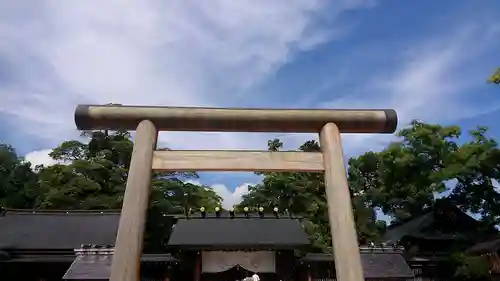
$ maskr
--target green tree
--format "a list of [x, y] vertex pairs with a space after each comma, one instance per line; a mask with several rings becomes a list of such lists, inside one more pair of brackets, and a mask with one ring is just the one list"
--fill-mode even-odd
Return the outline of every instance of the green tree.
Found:
[[496, 68], [498, 69], [489, 77], [488, 81], [489, 83], [500, 84], [500, 68]]
[[[261, 205], [269, 210], [276, 207], [291, 214], [299, 215], [303, 217], [303, 225], [310, 238], [312, 246], [310, 250], [327, 252], [331, 252], [331, 239], [328, 220], [326, 199], [324, 193], [324, 179], [322, 173], [303, 173], [288, 172], [284, 173], [257, 173], [263, 176], [263, 180], [261, 184], [250, 186], [248, 194], [244, 196], [238, 208], [246, 206], [254, 209]], [[355, 216], [359, 238], [362, 244], [377, 239], [379, 232], [379, 226], [375, 222], [376, 218], [373, 209], [366, 205], [361, 194], [356, 194], [353, 204], [355, 211]], [[319, 151], [319, 144], [315, 141], [308, 141], [299, 147], [299, 151], [310, 152]], [[268, 142], [268, 149], [271, 151], [277, 151], [284, 146], [279, 139], [275, 139]]]
[[459, 148], [455, 141], [460, 135], [460, 129], [455, 126], [444, 127], [413, 121], [409, 127], [403, 129], [397, 133], [399, 140], [390, 144], [387, 148], [379, 152], [368, 152], [358, 157], [352, 158], [348, 161], [349, 166], [348, 175], [351, 188], [365, 193], [366, 199], [371, 206], [381, 208], [384, 213], [393, 216], [397, 221], [420, 214], [423, 209], [433, 204], [435, 192], [442, 192], [446, 190], [445, 182], [453, 178], [454, 174], [445, 172], [445, 168], [449, 165], [450, 155]]
[[492, 276], [490, 272], [490, 265], [487, 256], [469, 256], [463, 253], [453, 253], [448, 260], [447, 265], [449, 272], [449, 279], [455, 281], [490, 281], [495, 280]]
[[15, 208], [34, 208], [38, 203], [40, 195], [37, 186], [37, 174], [32, 171], [30, 163], [19, 157], [12, 146], [4, 144], [0, 144], [0, 206]]
[[[495, 187], [495, 183], [500, 177], [500, 151], [495, 140], [487, 136], [487, 129], [483, 127], [470, 131], [467, 136], [463, 136], [459, 126], [442, 126], [413, 121], [410, 126], [398, 132], [399, 140], [391, 144], [385, 149], [379, 152], [369, 152], [349, 160], [349, 183], [352, 189], [362, 190], [366, 196], [367, 203], [374, 207], [379, 207], [387, 214], [393, 216], [396, 221], [419, 215], [425, 209], [434, 204], [436, 194], [448, 191], [447, 199], [453, 202], [465, 211], [481, 214], [482, 220], [492, 225], [498, 224], [500, 220], [500, 195]], [[458, 141], [464, 137], [468, 137], [469, 141]]]
[[[487, 136], [487, 129], [480, 127], [463, 136], [460, 128], [456, 126], [443, 126], [412, 121], [409, 126], [402, 129], [396, 135], [398, 139], [379, 152], [367, 152], [348, 161], [348, 180], [360, 243], [376, 240], [385, 228], [385, 222], [377, 221], [374, 210], [379, 208], [386, 214], [391, 216], [397, 221], [420, 215], [424, 211], [435, 203], [436, 195], [448, 191], [447, 200], [451, 200], [463, 210], [481, 214], [484, 221], [491, 225], [500, 223], [500, 197], [494, 184], [500, 179], [500, 153], [495, 140]], [[240, 206], [255, 206], [262, 205], [268, 208], [277, 206], [282, 210], [287, 209], [292, 213], [304, 216], [304, 225], [311, 237], [311, 241], [315, 248], [325, 251], [328, 247], [330, 238], [324, 193], [323, 175], [316, 173], [262, 173], [263, 183], [250, 187]], [[309, 141], [299, 148], [303, 151], [319, 151], [319, 144], [314, 141]], [[284, 145], [276, 139], [268, 142], [269, 150], [278, 151]], [[462, 137], [470, 139], [464, 142]]]
[[475, 130], [470, 131], [471, 140], [460, 146], [458, 150], [453, 153], [450, 161], [452, 164], [447, 168], [448, 177], [453, 177], [457, 180], [457, 184], [453, 188], [449, 198], [465, 210], [480, 214], [483, 221], [492, 226], [500, 224], [500, 194], [495, 184], [500, 178], [500, 152], [497, 142], [492, 138], [487, 135], [487, 128], [483, 127], [479, 127]]
[[[74, 209], [99, 210], [106, 209], [120, 209], [126, 184], [133, 146], [129, 132], [123, 131], [93, 131], [81, 133], [88, 141], [71, 140], [63, 142], [50, 153], [50, 157], [62, 163], [46, 167], [38, 166], [35, 172], [30, 169], [30, 163], [25, 162], [15, 154], [14, 150], [9, 146], [0, 147], [0, 203], [7, 208]], [[187, 183], [188, 179], [197, 177], [197, 173], [153, 173], [146, 238], [146, 250], [161, 250], [170, 232], [172, 222], [164, 214], [180, 214], [190, 208], [196, 209], [202, 206], [213, 209], [220, 204], [221, 198], [212, 190], [208, 187]]]
[[[115, 209], [120, 207], [126, 183], [133, 147], [130, 135], [127, 131], [110, 132], [106, 131], [83, 132], [82, 136], [87, 137], [89, 141], [85, 142], [74, 140], [64, 142], [53, 150], [49, 156], [65, 164], [62, 164], [39, 168], [40, 188], [46, 191], [46, 195], [40, 207], [45, 208], [70, 209]], [[201, 204], [218, 204], [221, 200], [213, 191], [206, 187], [185, 183], [186, 179], [197, 178], [196, 173], [152, 173], [152, 180], [151, 207], [164, 213], [182, 213], [184, 207], [192, 207], [197, 208]]]

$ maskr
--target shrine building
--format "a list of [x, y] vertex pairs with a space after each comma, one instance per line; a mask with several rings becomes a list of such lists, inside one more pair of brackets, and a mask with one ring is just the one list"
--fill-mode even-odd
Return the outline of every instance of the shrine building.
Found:
[[[300, 218], [275, 212], [270, 214], [259, 213], [209, 212], [203, 212], [187, 216], [165, 216], [175, 222], [171, 225], [170, 237], [163, 250], [152, 253], [144, 252], [141, 261], [141, 280], [196, 281], [236, 281], [257, 273], [262, 281], [286, 281], [290, 280], [317, 281], [335, 281], [335, 273], [332, 254], [314, 253], [306, 253], [310, 242], [302, 226]], [[61, 280], [108, 280], [120, 214], [119, 211], [74, 211], [3, 210], [0, 215], [0, 273], [3, 280], [44, 281]], [[414, 280], [414, 273], [405, 261], [403, 249], [390, 246], [364, 246], [360, 248], [365, 280]]]

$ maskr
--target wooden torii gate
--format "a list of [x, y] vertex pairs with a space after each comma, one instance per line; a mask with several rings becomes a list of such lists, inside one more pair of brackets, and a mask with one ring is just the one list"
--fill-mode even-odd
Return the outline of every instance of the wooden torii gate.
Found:
[[[75, 111], [75, 123], [79, 130], [118, 129], [136, 130], [134, 145], [115, 245], [115, 250], [111, 268], [110, 281], [140, 281], [140, 262], [152, 170], [169, 171], [272, 171], [324, 172], [329, 219], [331, 231], [336, 274], [338, 281], [360, 281], [364, 280], [346, 173], [343, 158], [340, 133], [393, 133], [397, 125], [397, 113], [393, 110], [343, 110], [259, 109], [197, 108], [106, 105], [78, 105]], [[158, 131], [194, 131], [319, 133], [321, 152], [221, 151], [155, 151]]]

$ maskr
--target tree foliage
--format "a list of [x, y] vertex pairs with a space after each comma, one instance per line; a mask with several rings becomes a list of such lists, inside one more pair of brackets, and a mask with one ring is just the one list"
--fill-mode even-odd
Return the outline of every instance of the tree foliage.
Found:
[[[479, 127], [464, 135], [459, 127], [428, 124], [414, 120], [410, 125], [396, 133], [397, 140], [389, 144], [384, 150], [377, 152], [371, 151], [350, 159], [347, 173], [358, 234], [358, 239], [362, 245], [370, 241], [377, 242], [385, 228], [385, 221], [378, 221], [375, 211], [379, 210], [392, 217], [394, 222], [417, 216], [435, 204], [437, 195], [443, 197], [459, 206], [462, 210], [480, 214], [483, 220], [492, 226], [500, 223], [500, 195], [495, 186], [500, 177], [500, 151], [495, 140], [488, 136], [486, 127]], [[264, 206], [270, 208], [276, 206], [282, 210], [287, 209], [291, 213], [305, 217], [304, 225], [310, 236], [313, 247], [317, 250], [330, 251], [330, 240], [323, 176], [315, 173], [262, 173], [263, 179], [261, 184], [250, 187], [240, 206]], [[319, 151], [319, 144], [315, 141], [308, 141], [298, 149], [304, 151]], [[284, 146], [277, 138], [268, 142], [269, 151], [278, 151]]]
[[500, 84], [500, 68], [496, 68], [498, 69], [489, 77], [488, 81], [489, 83]]
[[490, 269], [490, 265], [488, 261], [488, 257], [484, 256], [468, 256], [463, 253], [452, 253], [448, 261], [448, 266], [451, 271], [449, 275], [452, 276], [449, 280], [464, 281], [489, 281], [496, 280], [491, 276]]
[[[254, 186], [249, 187], [249, 192], [244, 197], [238, 208], [246, 206], [253, 207], [263, 206], [269, 210], [275, 207], [292, 215], [299, 215], [304, 217], [303, 222], [304, 228], [310, 237], [312, 250], [330, 252], [331, 250], [331, 237], [329, 234], [329, 228], [326, 201], [324, 191], [324, 181], [322, 173], [290, 173], [260, 173], [263, 177], [262, 183]], [[358, 231], [361, 242], [366, 242], [369, 240], [375, 240], [378, 235], [380, 226], [384, 223], [376, 224], [374, 210], [366, 206], [362, 196], [356, 196], [353, 200], [353, 206], [355, 210], [355, 217]], [[316, 141], [312, 140], [306, 142], [298, 148], [300, 151], [309, 152], [319, 151], [319, 145]], [[283, 145], [279, 139], [275, 139], [268, 142], [268, 149], [271, 151], [279, 151]]]
[[464, 136], [459, 127], [453, 126], [444, 127], [415, 121], [410, 126], [401, 130], [397, 135], [401, 138], [380, 152], [369, 152], [349, 161], [349, 183], [365, 190], [366, 198], [373, 207], [379, 207], [387, 214], [393, 216], [395, 220], [400, 220], [417, 215], [426, 208], [433, 205], [437, 194], [449, 200], [459, 206], [462, 210], [480, 214], [483, 220], [495, 224], [499, 223], [500, 216], [498, 192], [495, 186], [500, 176], [500, 151], [495, 140], [487, 135], [487, 128], [479, 127]]
[[[30, 163], [17, 156], [14, 149], [7, 145], [0, 146], [0, 203], [2, 207], [13, 208], [62, 209], [67, 210], [78, 209], [93, 210], [120, 209], [123, 198], [133, 146], [130, 134], [124, 130], [110, 133], [106, 131], [94, 131], [81, 134], [87, 141], [72, 140], [63, 142], [50, 153], [50, 157], [62, 163], [45, 167], [40, 165], [33, 171]], [[220, 204], [221, 199], [214, 191], [207, 187], [187, 183], [185, 180], [198, 177], [195, 173], [153, 173], [150, 199], [147, 237], [155, 237], [155, 239], [148, 239], [150, 248], [162, 247], [167, 234], [163, 232], [170, 227], [159, 227], [166, 226], [162, 214], [169, 213], [181, 213], [190, 208], [198, 208], [202, 206], [213, 208]]]
[[37, 174], [31, 170], [31, 164], [25, 161], [17, 155], [13, 147], [9, 145], [0, 144], [0, 205], [5, 206], [12, 206], [18, 208], [32, 208], [38, 205], [38, 201]]
[[435, 194], [446, 190], [445, 182], [451, 179], [453, 175], [447, 175], [445, 170], [449, 165], [449, 156], [459, 148], [455, 141], [460, 135], [460, 129], [454, 126], [444, 127], [413, 121], [409, 127], [403, 129], [397, 133], [399, 140], [390, 144], [387, 148], [380, 152], [369, 152], [349, 160], [349, 184], [354, 188], [362, 190], [371, 206], [380, 208], [384, 213], [392, 216], [397, 220], [402, 220], [419, 214], [425, 208], [433, 204]]

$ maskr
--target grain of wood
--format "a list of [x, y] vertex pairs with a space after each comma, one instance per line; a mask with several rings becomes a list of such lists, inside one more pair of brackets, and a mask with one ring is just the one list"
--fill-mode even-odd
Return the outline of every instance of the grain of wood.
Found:
[[137, 129], [127, 181], [120, 218], [111, 270], [110, 281], [136, 281], [140, 280], [140, 263], [142, 251], [143, 237], [149, 198], [151, 175], [151, 167], [156, 140], [157, 130], [152, 122], [146, 120], [139, 123]]
[[364, 280], [359, 249], [352, 208], [350, 194], [343, 157], [340, 132], [337, 126], [333, 123], [329, 123], [324, 126], [320, 133], [320, 144], [323, 155], [325, 170], [325, 188], [331, 232], [336, 276], [338, 281], [362, 281]]
[[277, 132], [300, 133], [318, 133], [325, 124], [332, 122], [336, 124], [343, 133], [394, 133], [397, 123], [397, 116], [394, 110], [388, 109], [376, 109], [372, 110], [360, 109], [266, 109], [179, 107], [128, 106], [112, 105], [78, 105], [75, 111], [75, 123], [80, 130], [103, 129], [123, 129], [134, 130], [141, 120], [151, 120], [160, 131], [208, 131], [231, 132]]
[[155, 151], [152, 166], [152, 170], [165, 171], [253, 171], [270, 172], [287, 171], [320, 172], [324, 171], [323, 158], [323, 154], [316, 152], [278, 152], [256, 151], [231, 151], [209, 150], [204, 151], [188, 150], [168, 150], [166, 151]]

